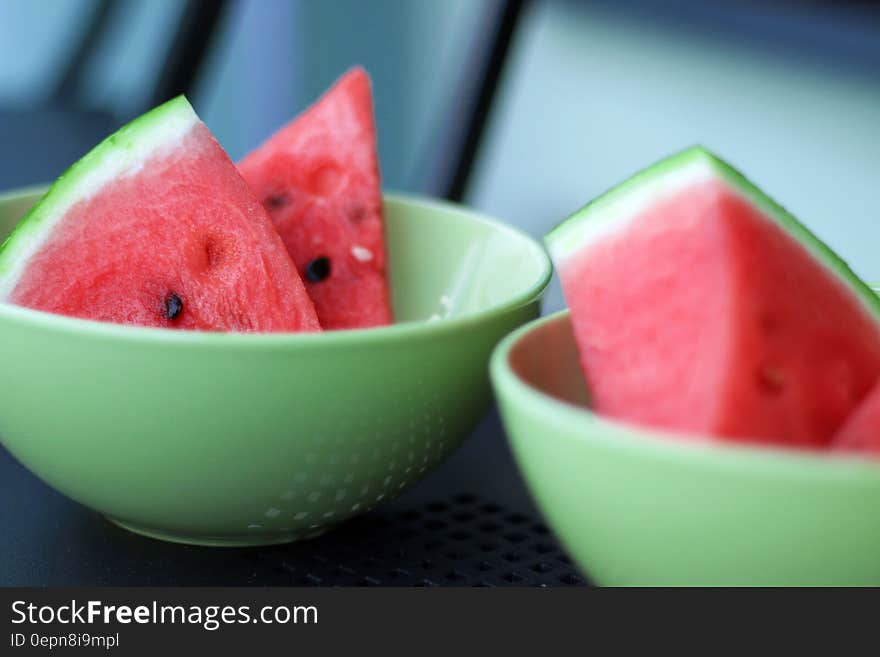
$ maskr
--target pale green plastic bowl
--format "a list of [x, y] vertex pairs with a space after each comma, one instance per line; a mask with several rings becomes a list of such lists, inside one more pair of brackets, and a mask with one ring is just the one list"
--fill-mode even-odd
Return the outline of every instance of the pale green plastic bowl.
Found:
[[[395, 314], [401, 323], [386, 328], [307, 335], [212, 334], [121, 326], [71, 319], [0, 303], [0, 437], [6, 447], [35, 474], [63, 493], [134, 531], [166, 540], [215, 545], [245, 545], [284, 542], [313, 536], [402, 492], [459, 446], [492, 401], [486, 366], [492, 349], [503, 335], [539, 314], [539, 302], [552, 270], [543, 249], [526, 235], [456, 206], [411, 198], [386, 198], [388, 244]], [[42, 189], [0, 196], [0, 241], [38, 198]]]
[[533, 495], [557, 535], [581, 568], [597, 583], [607, 585], [880, 585], [880, 462], [826, 454], [700, 442], [645, 429], [599, 417], [588, 410], [588, 398], [567, 311], [529, 324], [507, 337], [494, 352], [491, 364], [492, 378], [511, 445]]

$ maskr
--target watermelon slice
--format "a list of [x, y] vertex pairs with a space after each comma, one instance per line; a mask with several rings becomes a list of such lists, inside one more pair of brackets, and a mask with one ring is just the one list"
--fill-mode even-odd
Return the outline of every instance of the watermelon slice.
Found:
[[126, 125], [70, 168], [21, 222], [0, 250], [0, 300], [40, 310], [94, 320], [157, 327], [219, 331], [307, 331], [320, 329], [314, 310], [295, 268], [265, 212], [232, 163], [184, 98], [178, 97]]
[[879, 381], [868, 395], [847, 419], [835, 435], [832, 441], [832, 447], [837, 450], [866, 453], [880, 458], [880, 383]]
[[317, 103], [241, 161], [238, 168], [263, 203], [302, 275], [324, 329], [362, 328], [389, 324], [392, 320], [384, 240], [381, 190], [369, 78], [361, 68], [355, 68], [342, 77]]
[[880, 301], [841, 260], [783, 209], [731, 167], [701, 148], [693, 148], [652, 166], [585, 207], [547, 236], [546, 242], [560, 276], [584, 370], [596, 411], [630, 421], [696, 435], [809, 447], [826, 446], [845, 419], [864, 398], [880, 374]]

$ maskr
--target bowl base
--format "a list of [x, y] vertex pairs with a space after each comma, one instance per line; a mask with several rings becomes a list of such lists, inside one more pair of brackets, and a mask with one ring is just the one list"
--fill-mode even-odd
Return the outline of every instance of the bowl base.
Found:
[[330, 528], [317, 528], [306, 531], [274, 532], [270, 534], [239, 534], [226, 536], [220, 535], [209, 536], [203, 535], [188, 535], [139, 525], [107, 516], [108, 521], [130, 532], [150, 538], [169, 542], [193, 545], [215, 547], [251, 547], [281, 544], [314, 538], [323, 535]]

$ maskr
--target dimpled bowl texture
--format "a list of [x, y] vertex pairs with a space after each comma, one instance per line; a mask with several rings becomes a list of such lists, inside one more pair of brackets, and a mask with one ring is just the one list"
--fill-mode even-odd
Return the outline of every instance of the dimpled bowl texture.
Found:
[[588, 398], [567, 311], [529, 324], [506, 338], [493, 353], [491, 370], [503, 420], [518, 462], [533, 495], [552, 528], [579, 566], [597, 583], [607, 585], [880, 585], [880, 463], [851, 457], [724, 444], [678, 437], [599, 417], [588, 410]]
[[[386, 200], [388, 250], [397, 324], [390, 327], [311, 334], [217, 334], [142, 328], [72, 319], [0, 303], [0, 438], [9, 451], [46, 483], [125, 527], [156, 538], [197, 544], [236, 545], [279, 543], [313, 536], [400, 493], [440, 462], [461, 443], [492, 402], [487, 367], [492, 348], [510, 330], [535, 317], [552, 269], [542, 248], [527, 236], [454, 205], [390, 196]], [[39, 196], [41, 189], [0, 196], [0, 241]]]

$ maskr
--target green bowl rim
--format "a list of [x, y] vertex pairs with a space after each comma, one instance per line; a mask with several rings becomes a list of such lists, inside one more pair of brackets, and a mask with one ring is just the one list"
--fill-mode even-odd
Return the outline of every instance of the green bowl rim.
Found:
[[[493, 351], [490, 362], [490, 373], [496, 396], [502, 396], [502, 390], [517, 397], [524, 405], [531, 404], [539, 408], [542, 415], [557, 417], [568, 423], [578, 423], [607, 430], [580, 433], [577, 439], [586, 442], [601, 443], [607, 448], [625, 451], [637, 451], [659, 459], [711, 464], [731, 468], [746, 465], [789, 466], [791, 475], [805, 468], [832, 476], [845, 473], [847, 477], [858, 472], [870, 477], [880, 477], [880, 459], [873, 459], [851, 454], [763, 445], [726, 442], [708, 438], [689, 439], [673, 432], [641, 426], [600, 416], [588, 409], [554, 397], [525, 381], [510, 367], [509, 358], [511, 350], [525, 336], [545, 324], [564, 320], [570, 314], [567, 309], [534, 320], [518, 328], [502, 339]], [[553, 439], [553, 435], [549, 433], [542, 436], [543, 441]]]
[[[545, 249], [539, 242], [523, 231], [508, 225], [483, 213], [452, 202], [412, 194], [396, 193], [383, 193], [383, 201], [420, 206], [424, 208], [466, 214], [468, 219], [514, 237], [532, 246], [536, 255], [543, 263], [542, 271], [531, 285], [503, 302], [447, 319], [407, 321], [386, 326], [366, 329], [348, 329], [314, 333], [248, 333], [189, 331], [125, 325], [68, 317], [0, 302], [0, 319], [10, 319], [42, 328], [62, 330], [81, 335], [92, 334], [124, 340], [144, 340], [167, 343], [265, 347], [293, 344], [315, 344], [336, 345], [371, 343], [403, 337], [433, 337], [478, 324], [529, 304], [542, 296], [552, 276], [553, 268]], [[20, 197], [44, 192], [48, 186], [40, 185], [0, 193], [0, 203], [13, 201]]]

